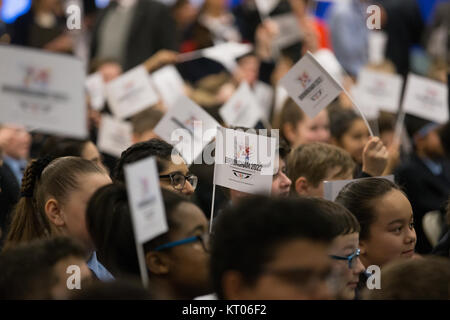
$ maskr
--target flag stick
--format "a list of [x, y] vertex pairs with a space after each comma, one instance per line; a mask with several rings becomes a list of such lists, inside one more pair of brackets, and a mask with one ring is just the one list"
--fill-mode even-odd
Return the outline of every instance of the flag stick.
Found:
[[214, 214], [214, 210], [215, 194], [216, 186], [213, 182], [213, 186], [212, 203], [211, 207], [210, 222], [210, 233], [212, 232], [213, 220], [214, 216], [213, 212]]
[[371, 137], [375, 136], [374, 135], [372, 130], [365, 116], [361, 110], [355, 102], [351, 96], [348, 92], [343, 86], [342, 88], [344, 92], [350, 100], [351, 101], [353, 106], [357, 109], [366, 125], [369, 131]]

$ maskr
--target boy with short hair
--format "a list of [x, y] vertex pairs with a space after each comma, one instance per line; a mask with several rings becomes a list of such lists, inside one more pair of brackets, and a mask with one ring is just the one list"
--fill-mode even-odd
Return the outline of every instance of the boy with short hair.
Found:
[[301, 195], [323, 197], [323, 182], [326, 180], [345, 180], [352, 179], [355, 165], [350, 155], [344, 150], [336, 146], [320, 143], [312, 143], [310, 144], [302, 145], [291, 152], [287, 162], [288, 172], [288, 176], [292, 182], [291, 188], [291, 192], [295, 194]]

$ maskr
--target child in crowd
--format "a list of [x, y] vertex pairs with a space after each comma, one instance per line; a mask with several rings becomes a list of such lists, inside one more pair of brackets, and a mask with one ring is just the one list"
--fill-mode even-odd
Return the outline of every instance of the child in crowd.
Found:
[[398, 261], [391, 263], [384, 268], [381, 273], [382, 285], [379, 290], [368, 290], [364, 295], [371, 300], [450, 300], [450, 294], [449, 288], [450, 280], [450, 261], [444, 258], [428, 256], [421, 259]]
[[322, 197], [324, 192], [323, 187], [323, 182], [327, 180], [345, 180], [352, 179], [355, 165], [350, 155], [344, 150], [335, 146], [322, 143], [312, 143], [300, 146], [291, 152], [287, 162], [288, 174], [289, 179], [292, 181], [291, 190], [293, 194]]
[[81, 157], [82, 158], [93, 162], [99, 166], [104, 167], [102, 160], [102, 156], [93, 142], [89, 140], [81, 140], [65, 138], [53, 137], [49, 137], [45, 142], [41, 150], [40, 157], [50, 156], [48, 157], [55, 158], [69, 156]]
[[100, 280], [111, 280], [111, 275], [98, 261], [90, 238], [85, 225], [85, 212], [87, 203], [92, 194], [99, 188], [112, 182], [106, 171], [91, 161], [76, 157], [62, 157], [51, 161], [48, 157], [32, 161], [25, 171], [21, 192], [21, 197], [12, 215], [12, 220], [5, 244], [4, 249], [15, 247], [21, 243], [26, 243], [36, 239], [51, 237], [58, 235], [64, 235], [72, 237], [80, 241], [86, 248], [91, 255], [88, 264], [91, 269]]
[[332, 259], [335, 273], [335, 277], [331, 283], [336, 299], [342, 299], [351, 300], [355, 299], [356, 294], [356, 290], [359, 280], [360, 275], [365, 269], [359, 258], [360, 253], [359, 244], [359, 238], [360, 226], [358, 221], [354, 215], [347, 209], [341, 205], [327, 200], [320, 200], [318, 203], [330, 222], [331, 220], [334, 230], [334, 237], [329, 252]]
[[198, 180], [196, 176], [189, 173], [189, 170], [185, 161], [173, 147], [173, 146], [164, 141], [155, 138], [147, 141], [138, 143], [133, 145], [123, 152], [116, 165], [114, 176], [114, 181], [125, 182], [124, 169], [124, 165], [132, 163], [146, 158], [152, 156], [156, 157], [161, 187], [187, 195], [191, 195], [194, 193]]
[[415, 255], [416, 233], [414, 227], [414, 222], [412, 209], [409, 200], [396, 184], [386, 179], [380, 178], [368, 178], [358, 180], [347, 185], [341, 190], [336, 200], [337, 203], [341, 204], [354, 214], [360, 223], [361, 229], [359, 238], [360, 252], [360, 259], [364, 266], [376, 265], [382, 267], [389, 262], [401, 258], [411, 258]]
[[[87, 256], [86, 252], [80, 244], [72, 239], [64, 237], [57, 237], [49, 239], [34, 240], [28, 243], [23, 243], [0, 254], [0, 299], [65, 299], [69, 297], [70, 291], [67, 285], [70, 281], [71, 272], [79, 272], [79, 284], [82, 288], [92, 281], [92, 275], [85, 261]], [[77, 271], [73, 269], [69, 269], [70, 266], [78, 266]]]
[[[357, 165], [355, 172], [355, 177], [368, 176], [379, 176], [388, 174], [386, 169], [388, 162], [389, 154], [379, 137], [370, 137], [368, 128], [362, 118], [356, 114], [353, 110], [347, 109], [341, 109], [337, 108], [330, 112], [330, 121], [331, 143], [344, 149], [349, 153]], [[367, 161], [370, 157], [371, 161]]]
[[157, 137], [153, 130], [164, 115], [162, 111], [159, 110], [155, 107], [151, 107], [135, 115], [131, 119], [133, 129], [132, 142], [134, 144], [139, 142], [143, 142]]
[[332, 231], [333, 227], [317, 204], [317, 200], [308, 198], [276, 199], [264, 197], [252, 197], [244, 199], [235, 206], [229, 208], [219, 215], [213, 229], [211, 260], [211, 272], [215, 291], [220, 299], [242, 300], [289, 299], [326, 299], [331, 297], [326, 280], [331, 274], [331, 260], [328, 256], [328, 249], [333, 237]]
[[[162, 189], [166, 215], [169, 231], [155, 238], [144, 244], [145, 259], [149, 278], [149, 290], [156, 299], [191, 299], [211, 292], [209, 281], [209, 242], [208, 223], [203, 212], [194, 204], [177, 193]], [[100, 258], [116, 277], [122, 278], [129, 276], [139, 276], [139, 269], [131, 218], [127, 197], [127, 192], [124, 186], [119, 184], [112, 184], [99, 189], [91, 199], [88, 206], [86, 219], [89, 231], [94, 242]]]
[[287, 140], [292, 148], [295, 148], [302, 144], [314, 142], [319, 142], [328, 143], [330, 138], [329, 119], [327, 109], [322, 110], [315, 118], [309, 118], [292, 99], [288, 99], [284, 105], [279, 116], [279, 125], [278, 125], [282, 137]]
[[423, 216], [430, 211], [439, 210], [443, 212], [450, 193], [450, 162], [445, 154], [441, 140], [438, 133], [439, 129], [439, 125], [429, 121], [408, 115], [405, 120], [408, 133], [412, 139], [414, 152], [409, 157], [395, 172], [397, 181], [404, 189], [406, 194], [411, 201], [415, 217], [418, 237], [417, 249], [419, 253], [429, 253], [432, 248], [423, 231], [422, 222]]

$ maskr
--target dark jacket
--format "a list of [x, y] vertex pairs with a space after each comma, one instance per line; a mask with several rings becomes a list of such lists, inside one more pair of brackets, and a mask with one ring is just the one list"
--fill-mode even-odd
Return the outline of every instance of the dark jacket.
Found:
[[2, 245], [2, 240], [5, 239], [10, 220], [10, 215], [13, 209], [19, 198], [20, 188], [15, 176], [7, 164], [3, 163], [0, 167], [0, 228], [2, 232], [0, 239], [0, 249]]
[[442, 209], [445, 205], [450, 193], [450, 163], [447, 159], [441, 162], [443, 169], [441, 175], [435, 176], [418, 156], [412, 155], [404, 164], [400, 166], [396, 172], [396, 180], [406, 193], [413, 209], [415, 226], [417, 237], [416, 251], [423, 254], [431, 252], [431, 246], [426, 237], [423, 231], [422, 224], [422, 218], [428, 212]]
[[[125, 71], [130, 69], [142, 63], [160, 49], [178, 50], [178, 44], [175, 23], [168, 8], [163, 4], [150, 0], [138, 0], [136, 8], [130, 29], [126, 47], [125, 60], [123, 67]], [[105, 9], [99, 12], [93, 34], [91, 45], [91, 58], [95, 57], [97, 53], [99, 42], [99, 31], [107, 12], [115, 7], [116, 4], [110, 3]]]

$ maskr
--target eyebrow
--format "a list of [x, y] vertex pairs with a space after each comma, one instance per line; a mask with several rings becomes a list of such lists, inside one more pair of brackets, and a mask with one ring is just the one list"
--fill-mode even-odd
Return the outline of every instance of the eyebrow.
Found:
[[392, 221], [387, 225], [391, 225], [397, 223], [403, 223], [404, 221], [404, 219], [397, 219]]
[[199, 225], [197, 226], [188, 233], [190, 236], [190, 234], [194, 234], [197, 231], [205, 232], [205, 227], [203, 225]]

